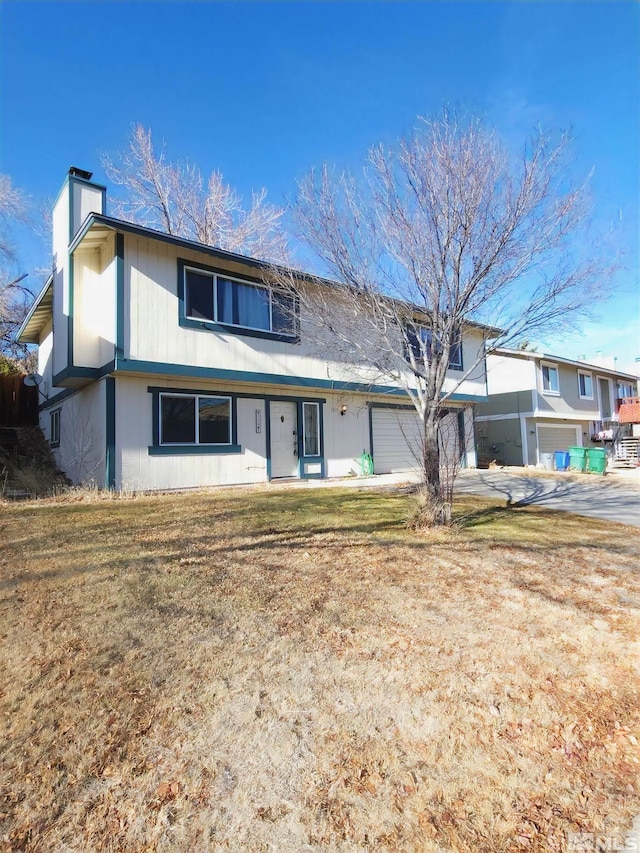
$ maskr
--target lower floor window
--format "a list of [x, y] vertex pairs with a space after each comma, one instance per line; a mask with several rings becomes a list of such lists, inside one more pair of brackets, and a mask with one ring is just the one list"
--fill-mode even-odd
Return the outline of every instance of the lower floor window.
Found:
[[61, 410], [57, 409], [50, 413], [50, 444], [53, 448], [59, 446], [60, 442], [60, 418]]
[[160, 394], [160, 441], [161, 445], [182, 444], [196, 444], [227, 445], [231, 444], [231, 399], [227, 397], [177, 394]]

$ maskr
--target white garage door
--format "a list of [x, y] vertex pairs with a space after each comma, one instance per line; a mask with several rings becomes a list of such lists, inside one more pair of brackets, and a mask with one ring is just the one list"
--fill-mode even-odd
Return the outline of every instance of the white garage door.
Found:
[[582, 444], [580, 433], [580, 428], [574, 426], [556, 425], [544, 426], [538, 425], [538, 446], [539, 454], [552, 453], [556, 451], [566, 451], [571, 446], [581, 446]]
[[420, 435], [421, 435], [420, 421], [415, 411], [396, 409], [384, 409], [372, 408], [372, 427], [374, 470], [375, 474], [390, 473], [398, 473], [413, 470], [420, 466], [415, 456], [420, 457], [421, 449]]

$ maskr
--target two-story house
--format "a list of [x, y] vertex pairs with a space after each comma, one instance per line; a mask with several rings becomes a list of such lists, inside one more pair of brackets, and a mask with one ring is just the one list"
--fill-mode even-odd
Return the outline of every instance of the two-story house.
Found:
[[637, 378], [629, 374], [556, 356], [523, 350], [498, 349], [487, 356], [487, 374], [488, 400], [480, 403], [476, 411], [476, 436], [478, 455], [481, 463], [494, 460], [506, 465], [544, 465], [550, 468], [553, 452], [574, 447], [604, 446], [612, 451], [628, 436], [633, 441], [632, 427], [620, 414], [623, 402], [637, 397]]
[[[61, 467], [74, 482], [94, 481], [109, 488], [164, 489], [261, 482], [279, 478], [336, 477], [359, 473], [363, 451], [373, 455], [376, 474], [408, 470], [416, 464], [408, 435], [415, 431], [415, 412], [399, 383], [382, 384], [366, 377], [366, 365], [350, 365], [332, 358], [330, 347], [322, 354], [305, 339], [305, 317], [297, 315], [293, 297], [266, 284], [264, 263], [106, 216], [106, 188], [91, 181], [91, 174], [71, 168], [55, 204], [53, 214], [53, 272], [22, 326], [19, 340], [39, 345], [41, 424]], [[457, 362], [450, 367], [448, 414], [460, 438], [460, 451], [469, 466], [475, 465], [471, 404], [486, 397], [484, 359], [470, 374], [463, 366], [477, 362], [489, 330], [472, 324], [464, 328]]]

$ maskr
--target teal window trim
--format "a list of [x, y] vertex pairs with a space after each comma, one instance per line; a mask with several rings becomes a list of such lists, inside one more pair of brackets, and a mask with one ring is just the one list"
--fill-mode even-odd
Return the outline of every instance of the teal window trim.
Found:
[[157, 386], [148, 386], [146, 390], [150, 393], [156, 392], [163, 393], [178, 394], [183, 393], [210, 396], [223, 396], [259, 400], [271, 401], [294, 402], [302, 401], [318, 403], [325, 403], [327, 398], [316, 398], [285, 395], [262, 394], [259, 392], [242, 392], [230, 391], [226, 389], [214, 388], [200, 389]]
[[[148, 448], [148, 455], [205, 455], [238, 454], [243, 453], [242, 448], [237, 441], [237, 395], [228, 392], [204, 391], [198, 391], [190, 389], [176, 389], [157, 387], [149, 387], [148, 391], [152, 396], [152, 444]], [[196, 399], [200, 396], [219, 397], [230, 400], [230, 414], [231, 422], [230, 426], [231, 440], [230, 444], [161, 444], [161, 435], [160, 408], [162, 395], [183, 396]]]
[[109, 375], [105, 381], [106, 425], [105, 473], [105, 487], [110, 490], [115, 489], [116, 485], [116, 390], [115, 379]]
[[464, 371], [463, 344], [463, 339], [461, 334], [458, 334], [451, 344], [448, 368], [449, 369], [460, 372]]
[[[324, 423], [323, 412], [324, 406], [317, 400], [309, 399], [299, 399], [297, 402], [297, 420], [298, 424], [297, 435], [298, 459], [298, 477], [301, 479], [324, 479], [326, 475], [326, 462], [324, 452]], [[304, 403], [318, 403], [319, 420], [318, 427], [319, 455], [307, 456], [304, 453]], [[320, 473], [305, 473], [305, 464], [316, 464], [320, 463]]]
[[271, 481], [272, 462], [271, 449], [271, 433], [270, 426], [271, 408], [270, 406], [271, 398], [264, 398], [265, 416], [265, 436], [266, 458], [266, 472], [267, 482]]
[[171, 456], [194, 455], [229, 455], [242, 453], [242, 447], [236, 444], [234, 445], [153, 445], [148, 447], [148, 456]]
[[124, 358], [125, 340], [124, 336], [125, 326], [125, 264], [124, 251], [125, 239], [123, 233], [117, 233], [115, 239], [116, 271], [116, 327], [115, 360], [117, 361]]
[[59, 407], [50, 411], [50, 439], [49, 443], [51, 448], [57, 448], [60, 446], [61, 424], [61, 414], [62, 408]]
[[[320, 419], [319, 411], [320, 407], [318, 403], [314, 401], [303, 401], [302, 406], [302, 432], [303, 454], [303, 458], [318, 458], [322, 456], [319, 425]], [[311, 406], [313, 406], [317, 412], [317, 425], [318, 429], [317, 440], [317, 453], [308, 453], [307, 450], [308, 440], [307, 442], [305, 412], [306, 408]]]
[[[296, 344], [300, 342], [298, 319], [298, 305], [294, 305], [295, 323], [296, 329], [294, 333], [287, 334], [210, 320], [200, 319], [187, 316], [186, 309], [185, 282], [185, 274], [187, 270], [208, 274], [212, 276], [214, 314], [217, 315], [217, 277], [223, 278], [239, 284], [246, 284], [260, 287], [271, 292], [271, 290], [262, 279], [244, 274], [239, 277], [222, 268], [178, 258], [178, 278], [177, 287], [179, 311], [179, 326], [185, 328], [271, 340], [292, 344]], [[272, 300], [270, 296], [270, 319], [272, 316]]]
[[[118, 363], [117, 372], [125, 374], [140, 374], [183, 378], [187, 380], [204, 380], [263, 384], [268, 385], [282, 385], [339, 392], [354, 391], [407, 399], [407, 394], [403, 389], [394, 387], [280, 374], [270, 374], [239, 370], [234, 370], [194, 365], [147, 361], [129, 359]], [[274, 395], [262, 394], [258, 392], [245, 395], [253, 398], [260, 397], [268, 397], [275, 399]], [[283, 397], [292, 401], [295, 397]], [[472, 399], [486, 399], [473, 397]], [[309, 397], [303, 399], [314, 399]]]
[[[153, 376], [171, 379], [179, 378], [188, 381], [220, 381], [235, 383], [276, 386], [291, 386], [298, 389], [311, 389], [332, 392], [353, 392], [407, 401], [408, 395], [404, 389], [396, 387], [289, 375], [260, 373], [249, 371], [225, 369], [195, 365], [129, 359], [117, 364], [115, 374]], [[473, 403], [486, 402], [489, 397], [485, 394], [468, 394], [452, 393], [445, 396], [448, 401]], [[295, 400], [297, 396], [262, 394], [257, 387], [256, 392], [243, 394], [232, 392], [237, 396], [244, 396], [257, 399], [272, 399]], [[304, 399], [317, 400], [318, 398], [304, 396]]]
[[[423, 348], [427, 359], [429, 360], [433, 346], [433, 332], [429, 327], [416, 323], [406, 325], [405, 332], [405, 360], [409, 363], [409, 348], [412, 352], [418, 366], [423, 359]], [[451, 342], [448, 365], [446, 369], [458, 372], [464, 371], [463, 348], [463, 341], [462, 334], [458, 333]]]

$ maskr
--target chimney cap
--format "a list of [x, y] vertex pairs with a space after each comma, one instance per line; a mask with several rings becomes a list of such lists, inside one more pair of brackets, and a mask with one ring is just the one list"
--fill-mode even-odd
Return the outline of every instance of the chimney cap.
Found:
[[69, 176], [76, 176], [88, 181], [91, 180], [93, 173], [79, 168], [72, 165], [69, 169]]

